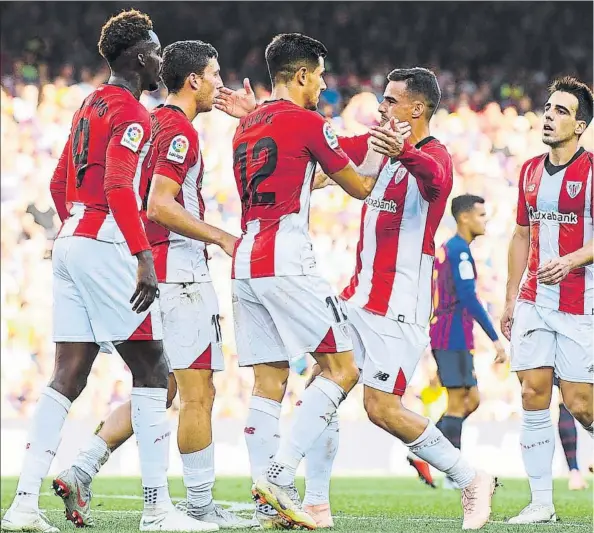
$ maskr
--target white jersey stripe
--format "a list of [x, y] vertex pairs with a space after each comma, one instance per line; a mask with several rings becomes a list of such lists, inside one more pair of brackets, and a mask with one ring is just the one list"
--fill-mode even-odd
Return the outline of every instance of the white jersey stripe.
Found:
[[[559, 212], [559, 197], [566, 169], [555, 173], [552, 177], [544, 169], [538, 191], [537, 200], [537, 210], [543, 212], [548, 211]], [[540, 219], [539, 224], [539, 262], [541, 266], [550, 260], [559, 257], [559, 222], [555, 220], [550, 220]], [[543, 285], [537, 282], [537, 287], [536, 304], [546, 307], [558, 308], [560, 299], [560, 285]]]
[[[594, 222], [592, 210], [592, 204], [593, 170], [591, 167], [590, 169], [586, 183], [586, 198], [584, 218], [584, 238], [583, 240], [584, 246], [593, 239], [594, 233]], [[584, 310], [584, 314], [594, 314], [594, 267], [591, 265], [585, 268], [585, 287]]]
[[[422, 198], [415, 178], [409, 175], [398, 242], [398, 251], [395, 264], [396, 274], [389, 302], [389, 308], [396, 316], [403, 315], [407, 322], [415, 322], [419, 313], [418, 304], [419, 296], [418, 291], [420, 279], [422, 262], [422, 244], [425, 232], [429, 204]], [[425, 318], [421, 323], [426, 324], [429, 320], [429, 313]], [[431, 281], [431, 273], [427, 280]], [[415, 290], [411, 291], [414, 286]]]

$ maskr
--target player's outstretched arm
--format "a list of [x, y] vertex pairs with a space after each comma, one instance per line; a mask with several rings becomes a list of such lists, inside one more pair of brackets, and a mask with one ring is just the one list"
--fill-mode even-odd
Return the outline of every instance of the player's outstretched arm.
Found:
[[218, 109], [235, 118], [242, 118], [252, 112], [256, 107], [256, 98], [251, 86], [249, 79], [245, 78], [243, 82], [243, 91], [239, 90], [234, 91], [226, 87], [221, 88], [216, 96], [214, 105]]
[[66, 198], [67, 180], [68, 156], [71, 149], [70, 136], [64, 147], [53, 175], [50, 182], [50, 192], [56, 208], [60, 221], [63, 222], [69, 215]]
[[591, 240], [581, 248], [571, 253], [561, 257], [555, 258], [540, 266], [537, 272], [537, 277], [539, 282], [548, 285], [552, 285], [560, 283], [568, 275], [571, 270], [584, 267], [593, 263], [593, 258], [594, 240]]
[[139, 151], [144, 137], [134, 143], [130, 143], [128, 137], [124, 141], [124, 133], [133, 126], [142, 131], [149, 131], [150, 125], [147, 120], [144, 128], [138, 123], [125, 122], [115, 127], [108, 145], [106, 156], [104, 187], [107, 202], [115, 220], [127, 243], [131, 254], [138, 258], [137, 287], [130, 300], [133, 310], [139, 313], [146, 312], [157, 296], [158, 285], [152, 253], [140, 215], [137, 197], [133, 187], [134, 178], [139, 161]]
[[517, 224], [514, 231], [509, 247], [508, 256], [508, 275], [506, 289], [506, 300], [505, 309], [501, 321], [501, 331], [509, 341], [511, 336], [512, 316], [522, 277], [527, 266], [530, 243], [530, 237], [529, 226]]
[[366, 199], [371, 193], [375, 185], [377, 178], [377, 174], [372, 177], [360, 175], [357, 171], [357, 169], [353, 163], [349, 162], [347, 166], [337, 172], [330, 174], [329, 177], [346, 192], [353, 197], [362, 200]]
[[156, 222], [171, 231], [189, 238], [207, 243], [217, 244], [231, 257], [237, 238], [224, 231], [196, 218], [180, 204], [175, 200], [181, 188], [177, 182], [163, 175], [155, 174], [152, 179], [151, 187], [148, 199], [147, 214], [149, 220]]

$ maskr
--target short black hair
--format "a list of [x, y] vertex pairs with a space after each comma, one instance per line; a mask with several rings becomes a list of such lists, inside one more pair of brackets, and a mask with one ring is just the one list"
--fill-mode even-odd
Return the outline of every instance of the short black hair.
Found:
[[451, 212], [456, 221], [458, 221], [458, 218], [461, 213], [472, 211], [474, 208], [475, 204], [485, 204], [485, 198], [475, 195], [465, 194], [456, 197], [452, 199], [451, 206]]
[[276, 35], [266, 49], [265, 56], [272, 84], [276, 82], [282, 83], [286, 83], [292, 79], [298, 69], [304, 66], [311, 71], [315, 70], [319, 65], [319, 57], [325, 58], [327, 54], [327, 49], [320, 41], [299, 33], [288, 33]]
[[439, 105], [441, 98], [441, 92], [436, 75], [430, 69], [419, 67], [405, 69], [395, 69], [390, 72], [387, 77], [388, 81], [405, 81], [407, 90], [410, 93], [423, 96], [426, 102], [429, 111], [425, 114], [429, 120]]
[[576, 78], [571, 76], [564, 76], [553, 81], [549, 88], [549, 96], [558, 91], [570, 93], [576, 97], [578, 101], [578, 106], [576, 114], [576, 119], [580, 121], [585, 121], [588, 127], [593, 118], [594, 112], [594, 100], [592, 91], [587, 85]]
[[161, 76], [164, 83], [170, 93], [176, 93], [183, 88], [186, 79], [192, 73], [202, 75], [211, 58], [218, 58], [218, 52], [211, 44], [198, 40], [186, 40], [184, 41], [178, 41], [166, 46], [163, 52], [163, 60]]
[[150, 40], [149, 31], [153, 30], [153, 25], [152, 21], [148, 15], [137, 10], [131, 9], [120, 13], [112, 17], [106, 22], [102, 28], [98, 46], [100, 54], [110, 63], [116, 60], [123, 52], [141, 42]]

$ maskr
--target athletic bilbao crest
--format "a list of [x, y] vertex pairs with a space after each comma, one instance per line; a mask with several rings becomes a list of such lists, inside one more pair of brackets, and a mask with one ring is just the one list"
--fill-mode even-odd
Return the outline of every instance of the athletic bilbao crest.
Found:
[[397, 184], [401, 182], [405, 176], [407, 172], [407, 169], [401, 166], [397, 171], [395, 174], [395, 183]]
[[573, 181], [568, 181], [566, 184], [566, 189], [569, 196], [573, 199], [578, 195], [582, 188], [582, 184], [581, 182]]

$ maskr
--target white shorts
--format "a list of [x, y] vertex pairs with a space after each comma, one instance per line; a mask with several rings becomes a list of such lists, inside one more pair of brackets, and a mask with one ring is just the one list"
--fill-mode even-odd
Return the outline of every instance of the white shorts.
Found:
[[344, 306], [324, 279], [318, 276], [295, 276], [273, 277], [233, 280], [233, 301], [235, 332], [240, 366], [248, 366], [264, 363], [288, 361], [301, 357], [306, 353], [338, 353], [348, 351], [352, 349]]
[[91, 342], [102, 343], [132, 340], [162, 340], [163, 332], [159, 304], [157, 298], [147, 312], [139, 314], [132, 310], [131, 298], [136, 288], [137, 281], [137, 259], [131, 255], [126, 243], [115, 244], [77, 236], [56, 239], [53, 249], [53, 294], [54, 342]]
[[355, 360], [361, 371], [360, 382], [369, 387], [392, 394], [402, 396], [413, 375], [418, 363], [430, 341], [426, 328], [416, 324], [405, 323], [383, 316], [372, 313], [352, 304], [347, 301], [346, 306], [349, 318], [354, 350]]
[[551, 366], [560, 379], [571, 382], [594, 383], [594, 315], [574, 315], [543, 307], [524, 301], [516, 302], [511, 333], [511, 370], [519, 371]]
[[224, 365], [218, 301], [212, 282], [202, 283], [159, 283], [160, 295], [160, 302], [164, 333], [164, 346], [171, 370], [194, 369], [200, 369], [220, 371], [224, 369]]

